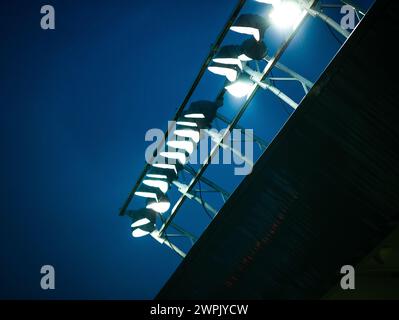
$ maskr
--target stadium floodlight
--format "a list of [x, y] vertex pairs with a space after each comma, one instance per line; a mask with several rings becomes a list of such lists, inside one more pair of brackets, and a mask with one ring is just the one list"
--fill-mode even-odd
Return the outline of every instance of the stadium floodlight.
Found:
[[234, 45], [228, 45], [221, 47], [212, 60], [217, 63], [225, 64], [236, 65], [242, 70], [243, 67], [242, 62], [239, 58], [241, 55], [241, 50], [240, 46]]
[[162, 214], [169, 210], [171, 204], [169, 198], [165, 195], [157, 201], [153, 199], [148, 199], [147, 201], [146, 208], [149, 209], [150, 209], [158, 213]]
[[214, 62], [211, 62], [209, 66], [208, 65], [208, 70], [215, 74], [224, 76], [230, 81], [235, 81], [241, 71], [240, 67], [234, 64], [226, 64]]
[[252, 60], [257, 60], [259, 61], [263, 59], [267, 56], [267, 48], [264, 42], [262, 41], [257, 41], [253, 38], [250, 38], [243, 42], [241, 46], [241, 54], [239, 58], [243, 60], [249, 61]]
[[244, 74], [243, 73], [238, 80], [226, 86], [225, 89], [231, 94], [235, 97], [240, 98], [242, 98], [246, 96], [249, 96], [255, 88], [257, 84], [253, 82], [248, 75]]
[[[263, 41], [257, 41], [252, 37], [244, 41], [241, 46], [235, 45], [230, 45], [222, 47], [214, 57], [213, 60], [216, 63], [223, 64], [236, 65], [242, 70], [244, 66], [243, 62], [247, 62], [253, 60], [257, 60], [259, 61], [265, 58], [267, 54], [267, 47]], [[211, 67], [210, 71], [214, 70]], [[223, 72], [219, 72], [219, 74]]]
[[156, 215], [154, 211], [146, 209], [141, 209], [137, 210], [131, 210], [127, 211], [127, 215], [132, 219], [132, 226], [131, 224], [132, 232], [132, 236], [136, 238], [145, 236], [153, 232], [156, 228], [155, 222], [156, 220]]
[[177, 179], [177, 171], [174, 165], [171, 165], [165, 168], [155, 167], [155, 164], [148, 172], [145, 177], [156, 179], [160, 179], [167, 180], [169, 183]]
[[204, 119], [205, 117], [206, 116], [202, 113], [196, 113], [190, 112], [184, 116], [185, 118], [194, 119]]
[[283, 29], [292, 28], [295, 30], [305, 16], [306, 12], [296, 0], [281, 0], [272, 2], [273, 8], [269, 16], [271, 23], [276, 26]]
[[219, 98], [221, 99], [217, 101], [202, 100], [191, 103], [189, 108], [184, 112], [184, 117], [191, 117], [191, 121], [194, 121], [197, 125], [198, 128], [202, 129], [209, 128], [216, 116], [218, 108], [220, 108], [223, 104], [223, 98]]
[[145, 184], [141, 184], [135, 192], [135, 195], [141, 197], [145, 198], [149, 198], [157, 200], [161, 198], [164, 195], [158, 187], [149, 186]]
[[169, 186], [168, 182], [163, 180], [145, 179], [144, 181], [143, 179], [143, 184], [148, 185], [146, 186], [154, 187], [159, 189], [164, 193], [168, 192]]
[[182, 119], [179, 120], [175, 123], [178, 125], [190, 127], [198, 127], [197, 123], [193, 122], [184, 121], [185, 119], [184, 120]]
[[177, 136], [185, 138], [190, 138], [193, 142], [198, 143], [200, 140], [200, 132], [189, 127], [183, 126], [179, 126], [173, 133]]
[[160, 162], [162, 163], [156, 163], [152, 165], [155, 168], [164, 169], [173, 170], [177, 175], [178, 170], [176, 166], [177, 165], [171, 164], [169, 164], [165, 162]]
[[171, 141], [168, 141], [167, 144], [169, 147], [177, 149], [181, 149], [185, 151], [190, 154], [192, 154], [194, 150], [194, 146], [193, 142], [189, 141], [175, 140]]
[[160, 154], [164, 157], [170, 159], [178, 160], [182, 165], [185, 165], [187, 162], [188, 158], [185, 153], [181, 152], [171, 152], [167, 151], [165, 152], [161, 152]]
[[261, 41], [263, 39], [265, 32], [269, 26], [269, 23], [267, 19], [261, 16], [254, 14], [241, 14], [235, 22], [230, 28], [232, 31], [253, 36], [257, 41]]

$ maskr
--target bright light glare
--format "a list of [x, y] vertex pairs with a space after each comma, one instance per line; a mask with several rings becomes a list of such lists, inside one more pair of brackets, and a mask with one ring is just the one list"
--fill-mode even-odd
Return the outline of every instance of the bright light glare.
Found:
[[146, 175], [148, 178], [159, 179], [167, 179], [167, 176], [166, 175], [156, 174], [148, 174]]
[[284, 29], [291, 28], [296, 29], [296, 28], [302, 20], [306, 14], [306, 11], [301, 9], [300, 5], [295, 1], [291, 1], [275, 1], [273, 4], [273, 8], [270, 14], [270, 18], [273, 25], [277, 26], [279, 28]]
[[174, 159], [178, 160], [182, 165], [186, 164], [187, 160], [185, 154], [178, 152], [161, 152], [160, 155], [166, 158]]
[[199, 126], [197, 124], [193, 122], [177, 121], [176, 124], [179, 125], [191, 127], [195, 127]]
[[192, 113], [190, 114], [186, 114], [185, 117], [186, 118], [200, 119], [204, 119], [205, 117], [205, 115], [201, 113]]
[[192, 142], [188, 141], [169, 141], [168, 140], [167, 145], [173, 148], [180, 149], [182, 149], [186, 151], [190, 154], [193, 152], [194, 148], [194, 146]]
[[226, 90], [235, 97], [240, 98], [247, 96], [249, 96], [252, 92], [252, 91], [256, 86], [257, 85], [249, 82], [238, 81], [234, 83], [227, 86], [226, 85]]
[[182, 129], [184, 130], [176, 130], [175, 129], [174, 134], [181, 137], [190, 138], [196, 143], [198, 143], [200, 139], [200, 135], [198, 131], [191, 130], [187, 129]]
[[215, 74], [224, 76], [230, 81], [234, 81], [236, 80], [238, 76], [238, 72], [234, 69], [211, 66], [207, 68], [209, 69], [208, 70]]
[[243, 34], [251, 35], [252, 36], [258, 41], [260, 41], [260, 33], [259, 29], [254, 28], [250, 27], [232, 26], [230, 29], [233, 31]]
[[134, 231], [133, 229], [132, 236], [135, 238], [139, 238], [147, 235], [151, 233], [150, 232], [139, 229], [135, 229]]
[[170, 202], [165, 200], [165, 201], [158, 202], [154, 202], [150, 203], [146, 206], [147, 209], [151, 209], [155, 211], [156, 212], [161, 213], [161, 214], [166, 212], [170, 207]]
[[159, 180], [143, 180], [143, 183], [148, 186], [153, 187], [159, 188], [163, 193], [165, 193], [167, 192], [169, 188], [169, 184], [165, 181]]
[[137, 221], [133, 223], [132, 223], [131, 227], [134, 228], [150, 223], [150, 220], [147, 218], [144, 218], [140, 219]]
[[136, 195], [140, 197], [149, 198], [151, 198], [157, 200], [157, 195], [154, 193], [150, 192], [146, 192], [136, 191], [135, 194]]

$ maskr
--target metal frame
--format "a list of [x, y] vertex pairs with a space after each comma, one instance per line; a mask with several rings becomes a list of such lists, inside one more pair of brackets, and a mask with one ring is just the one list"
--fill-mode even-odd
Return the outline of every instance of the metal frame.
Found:
[[[300, 81], [306, 95], [313, 84], [312, 82], [280, 63], [279, 60], [303, 24], [307, 17], [314, 16], [321, 18], [344, 36], [348, 37], [349, 33], [341, 28], [337, 23], [319, 11], [315, 10], [318, 0], [310, 0], [304, 17], [298, 26], [283, 42], [274, 57], [268, 56], [264, 59], [267, 63], [262, 72], [255, 71], [247, 67], [243, 70], [250, 75], [256, 86], [233, 119], [229, 119], [221, 114], [217, 113], [217, 118], [228, 125], [226, 130], [217, 136], [208, 131], [207, 132], [211, 137], [214, 144], [207, 158], [198, 171], [189, 166], [185, 166], [184, 170], [193, 177], [187, 185], [176, 181], [174, 184], [182, 194], [171, 210], [166, 220], [162, 217], [162, 224], [159, 230], [151, 234], [153, 238], [169, 247], [181, 257], [185, 257], [185, 253], [171, 242], [169, 238], [186, 237], [192, 244], [196, 241], [196, 237], [173, 222], [179, 210], [187, 198], [197, 201], [215, 216], [218, 211], [203, 200], [201, 194], [205, 192], [215, 192], [220, 194], [225, 203], [230, 194], [211, 180], [207, 179], [203, 175], [219, 148], [228, 148], [247, 162], [249, 161], [240, 153], [229, 146], [223, 144], [224, 139], [231, 133], [234, 128], [243, 129], [238, 123], [250, 104], [259, 88], [268, 89], [295, 109], [298, 105], [278, 89], [266, 81]], [[177, 120], [187, 105], [213, 57], [222, 43], [227, 33], [247, 0], [239, 0], [234, 10], [217, 39], [201, 68], [199, 73], [184, 100], [175, 115], [173, 121]], [[121, 209], [119, 214], [123, 216], [131, 202], [138, 187], [139, 187], [151, 164], [146, 163], [142, 172]], [[258, 144], [263, 153], [266, 149], [269, 143], [254, 134], [250, 136], [241, 129], [241, 133]], [[174, 127], [170, 126], [154, 153], [150, 163], [156, 159], [159, 152], [163, 147]], [[286, 73], [290, 77], [274, 77], [269, 75], [274, 67]], [[193, 188], [201, 181], [211, 189], [209, 190], [199, 190]], [[173, 228], [178, 233], [167, 233], [168, 228]], [[221, 97], [225, 94], [226, 90], [222, 89], [217, 98]]]

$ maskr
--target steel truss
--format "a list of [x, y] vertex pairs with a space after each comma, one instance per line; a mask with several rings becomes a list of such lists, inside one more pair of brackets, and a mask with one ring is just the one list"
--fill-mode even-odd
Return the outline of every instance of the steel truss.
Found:
[[[276, 81], [296, 81], [302, 86], [305, 96], [313, 86], [312, 82], [279, 62], [281, 57], [302, 26], [306, 18], [311, 16], [320, 18], [336, 30], [346, 38], [349, 36], [349, 32], [343, 29], [333, 20], [317, 9], [318, 0], [310, 0], [306, 10], [306, 14], [297, 28], [291, 32], [281, 45], [274, 56], [265, 58], [266, 65], [262, 71], [256, 71], [244, 66], [244, 72], [248, 74], [256, 85], [248, 98], [239, 109], [234, 118], [230, 119], [219, 113], [215, 117], [227, 125], [222, 134], [215, 134], [210, 131], [206, 131], [213, 141], [213, 146], [208, 156], [197, 171], [189, 165], [184, 166], [184, 171], [192, 177], [189, 183], [185, 184], [177, 181], [173, 183], [181, 195], [166, 219], [161, 216], [162, 224], [159, 230], [154, 232], [150, 235], [159, 242], [166, 245], [183, 258], [187, 255], [171, 241], [175, 238], [186, 238], [192, 245], [198, 238], [175, 223], [174, 220], [185, 200], [194, 200], [211, 213], [213, 217], [217, 215], [217, 210], [204, 200], [201, 193], [213, 192], [219, 194], [225, 203], [231, 194], [208, 178], [204, 177], [204, 173], [213, 158], [220, 148], [228, 148], [243, 160], [250, 163], [239, 151], [230, 146], [222, 144], [234, 128], [239, 129], [244, 137], [256, 143], [263, 153], [270, 144], [254, 134], [249, 134], [238, 123], [250, 104], [259, 88], [269, 90], [294, 109], [299, 105], [274, 86]], [[214, 55], [218, 50], [230, 28], [240, 13], [247, 0], [239, 0], [231, 15], [204, 62], [193, 84], [173, 119], [174, 122], [179, 118], [191, 98]], [[150, 167], [149, 163], [153, 163], [164, 146], [169, 135], [174, 130], [171, 124], [153, 155], [151, 161], [145, 165], [141, 174], [118, 214], [124, 216], [137, 190]], [[283, 77], [275, 77], [270, 74], [275, 67], [287, 75]], [[195, 187], [201, 182], [210, 189], [205, 190]], [[359, 8], [355, 8], [358, 15], [365, 15]], [[217, 98], [221, 97], [225, 94], [226, 90], [222, 89]], [[324, 5], [319, 8], [331, 7], [332, 5]], [[342, 2], [347, 4], [347, 0]]]

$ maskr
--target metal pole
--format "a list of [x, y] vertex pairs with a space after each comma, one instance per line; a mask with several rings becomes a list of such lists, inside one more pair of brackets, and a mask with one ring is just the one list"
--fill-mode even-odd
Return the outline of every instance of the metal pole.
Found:
[[196, 241], [197, 239], [197, 237], [192, 234], [181, 227], [177, 225], [174, 223], [172, 223], [171, 226], [172, 227], [175, 229], [179, 232], [186, 237], [190, 238]]
[[[260, 145], [265, 149], [266, 149], [268, 145], [265, 140], [254, 134], [251, 135], [246, 132], [244, 127], [238, 125], [237, 124], [235, 128], [240, 129], [245, 136], [247, 136], [254, 141]], [[219, 113], [215, 116], [226, 124], [230, 124], [232, 122], [228, 118]]]
[[324, 21], [328, 24], [338, 32], [346, 38], [350, 37], [350, 33], [346, 30], [342, 28], [339, 24], [332, 19], [326, 15], [316, 10], [309, 8], [305, 8], [305, 10], [306, 10], [313, 16], [319, 17], [320, 19]]
[[267, 83], [260, 81], [261, 76], [262, 75], [248, 67], [244, 67], [244, 71], [249, 75], [250, 75], [252, 80], [258, 84], [261, 88], [269, 90], [273, 93], [279, 98], [289, 105], [294, 109], [298, 108], [298, 104], [277, 88]]
[[[213, 189], [218, 192], [225, 196], [226, 198], [230, 197], [230, 193], [226, 191], [221, 187], [212, 181], [205, 177], [201, 177], [201, 179], [200, 180]], [[189, 173], [194, 176], [196, 175], [196, 173], [192, 168], [185, 166], [184, 169], [185, 170]]]
[[222, 139], [223, 138], [219, 135], [209, 130], [205, 129], [204, 131], [209, 135], [214, 142], [224, 149], [232, 150], [230, 151], [234, 153], [234, 154], [252, 167], [254, 165], [252, 161], [244, 156], [238, 151], [229, 145], [222, 143], [220, 139]]
[[164, 243], [166, 245], [175, 252], [182, 258], [184, 259], [186, 257], [186, 253], [185, 253], [179, 248], [173, 244], [168, 240], [166, 239]]
[[269, 84], [264, 82], [260, 82], [259, 85], [261, 87], [270, 91], [275, 94], [275, 95], [286, 103], [294, 109], [298, 108], [298, 104], [280, 90], [277, 88]]
[[[314, 83], [310, 81], [296, 72], [292, 70], [286, 66], [278, 62], [276, 64], [276, 68], [277, 68], [295, 78], [299, 81], [305, 84], [308, 88], [312, 88], [314, 84]], [[270, 61], [271, 57], [267, 56], [263, 59], [266, 61]]]
[[199, 197], [194, 194], [190, 192], [187, 192], [188, 186], [178, 181], [173, 181], [175, 182], [171, 182], [178, 188], [178, 190], [183, 196], [187, 196], [189, 199], [193, 199], [194, 200], [200, 204], [203, 205], [216, 216], [216, 215], [218, 211], [206, 202], [201, 200]]

